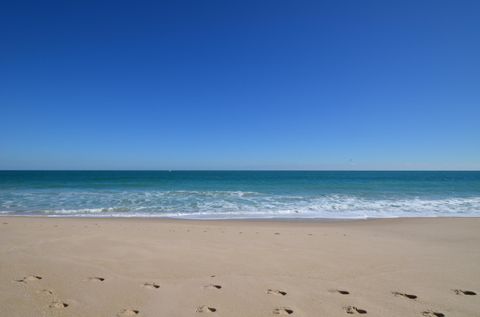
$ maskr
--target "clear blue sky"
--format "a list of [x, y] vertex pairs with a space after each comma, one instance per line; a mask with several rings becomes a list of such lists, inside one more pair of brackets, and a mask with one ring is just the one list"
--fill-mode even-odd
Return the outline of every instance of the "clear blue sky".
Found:
[[79, 1], [48, 1], [4, 1], [0, 6], [0, 169], [480, 169], [480, 1], [280, 1]]

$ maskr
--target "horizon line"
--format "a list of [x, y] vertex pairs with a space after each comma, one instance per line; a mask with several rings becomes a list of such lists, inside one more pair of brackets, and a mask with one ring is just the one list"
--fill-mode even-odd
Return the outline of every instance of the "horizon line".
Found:
[[345, 169], [0, 169], [0, 172], [263, 172], [337, 172], [480, 172], [480, 169], [404, 169], [359, 169], [355, 170]]

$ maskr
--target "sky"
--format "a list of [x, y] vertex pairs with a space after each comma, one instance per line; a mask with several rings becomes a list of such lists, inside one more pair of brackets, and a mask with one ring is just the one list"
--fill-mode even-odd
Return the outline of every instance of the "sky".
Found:
[[47, 1], [3, 1], [0, 6], [0, 169], [262, 169], [353, 170], [480, 169], [480, 1], [350, 1], [346, 0], [326, 1], [212, 1]]

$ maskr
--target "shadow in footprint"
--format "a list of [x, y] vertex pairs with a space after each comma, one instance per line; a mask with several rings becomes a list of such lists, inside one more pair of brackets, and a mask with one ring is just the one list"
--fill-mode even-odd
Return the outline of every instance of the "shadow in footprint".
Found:
[[283, 296], [287, 295], [287, 292], [280, 290], [273, 289], [269, 289], [265, 292], [268, 294], [279, 295]]
[[347, 314], [367, 314], [367, 311], [363, 309], [358, 308], [354, 306], [348, 306], [344, 307], [344, 311], [345, 310]]
[[430, 310], [428, 311], [426, 311], [422, 312], [422, 316], [427, 317], [445, 317], [445, 314], [439, 312], [435, 312]]
[[456, 295], [465, 295], [472, 296], [477, 295], [476, 292], [468, 290], [455, 289], [453, 290]]
[[338, 293], [344, 295], [349, 295], [350, 293], [350, 292], [346, 290], [334, 289], [330, 289], [329, 292], [334, 293]]
[[33, 281], [41, 280], [43, 278], [40, 276], [35, 275], [32, 275], [28, 276], [18, 280], [14, 280], [17, 282], [22, 283], [34, 282]]
[[53, 308], [57, 309], [66, 308], [70, 305], [64, 302], [61, 302], [55, 301], [53, 302], [49, 305], [49, 308]]
[[90, 281], [97, 282], [101, 282], [105, 281], [105, 278], [101, 277], [89, 277], [88, 280]]
[[152, 289], [156, 289], [160, 288], [160, 285], [159, 285], [155, 283], [145, 283], [142, 285], [146, 288]]
[[416, 299], [417, 297], [416, 295], [403, 293], [394, 291], [394, 292], [391, 293], [396, 296], [400, 296], [405, 297], [409, 299]]
[[208, 284], [210, 285], [205, 285], [204, 288], [207, 289], [221, 289], [222, 287], [221, 285], [215, 284]]
[[210, 307], [206, 305], [202, 305], [202, 306], [197, 307], [196, 312], [199, 313], [213, 313], [217, 311], [217, 309], [213, 307]]
[[275, 315], [290, 315], [294, 313], [293, 309], [286, 307], [279, 307], [281, 308], [276, 308], [271, 312]]
[[135, 316], [139, 314], [139, 310], [133, 309], [124, 309], [116, 315], [119, 317], [131, 316]]

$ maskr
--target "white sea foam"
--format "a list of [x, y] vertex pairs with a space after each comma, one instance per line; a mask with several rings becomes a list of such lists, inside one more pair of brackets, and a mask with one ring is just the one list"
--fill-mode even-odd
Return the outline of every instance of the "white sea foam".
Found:
[[0, 213], [21, 215], [40, 214], [53, 216], [64, 215], [72, 216], [159, 217], [205, 218], [344, 218], [439, 216], [480, 216], [480, 196], [416, 197], [395, 196], [383, 197], [334, 194], [312, 195], [298, 195], [270, 194], [246, 191], [119, 191], [66, 191], [4, 192], [0, 193]]

